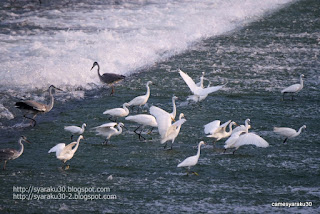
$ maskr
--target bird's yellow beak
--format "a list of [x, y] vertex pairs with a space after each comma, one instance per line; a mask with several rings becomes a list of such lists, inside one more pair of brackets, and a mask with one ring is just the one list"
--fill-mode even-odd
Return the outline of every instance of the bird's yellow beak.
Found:
[[175, 119], [171, 117], [171, 120], [174, 122], [176, 122]]

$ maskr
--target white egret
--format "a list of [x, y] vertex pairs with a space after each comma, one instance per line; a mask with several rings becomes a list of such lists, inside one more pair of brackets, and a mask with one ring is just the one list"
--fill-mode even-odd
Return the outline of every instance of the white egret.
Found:
[[179, 73], [180, 75], [186, 83], [194, 95], [188, 98], [192, 99], [191, 98], [196, 101], [200, 101], [206, 98], [209, 94], [219, 90], [225, 86], [226, 84], [218, 86], [214, 86], [203, 88], [201, 86], [197, 86], [193, 80], [192, 81], [191, 77], [179, 69]]
[[[122, 132], [122, 127], [124, 127], [124, 124], [120, 122], [121, 123], [110, 122], [112, 123], [109, 123], [103, 124], [99, 126], [94, 128], [95, 129], [97, 133], [95, 134], [100, 135], [106, 137], [106, 141], [105, 139], [104, 144], [107, 144], [112, 136], [116, 136], [121, 134]], [[119, 129], [116, 129], [117, 128]]]
[[[146, 114], [137, 114], [139, 115], [128, 116], [124, 119], [126, 120], [134, 122], [140, 124], [134, 131], [139, 137], [139, 139], [143, 138], [145, 139], [141, 134], [145, 126], [150, 126], [152, 127], [150, 131], [148, 132], [151, 133], [153, 129], [153, 128], [158, 126], [156, 120], [154, 116]], [[141, 126], [142, 128], [140, 132], [141, 133], [137, 133], [137, 131]]]
[[240, 131], [248, 132], [248, 131], [251, 127], [250, 123], [250, 119], [249, 118], [245, 120], [245, 125], [241, 125], [237, 127], [234, 129], [233, 128], [232, 134]]
[[48, 105], [31, 100], [27, 100], [18, 102], [15, 103], [15, 107], [17, 108], [26, 110], [28, 113], [33, 114], [33, 117], [31, 118], [26, 116], [26, 114], [25, 113], [24, 117], [33, 121], [33, 126], [37, 125], [36, 124], [35, 117], [36, 117], [38, 113], [46, 113], [50, 111], [53, 107], [54, 106], [54, 102], [53, 91], [54, 89], [62, 91], [62, 90], [52, 85], [51, 85], [48, 90], [49, 90], [50, 101]]
[[[189, 173], [189, 171], [191, 167], [196, 165], [198, 162], [198, 160], [200, 156], [200, 149], [202, 145], [205, 145], [205, 143], [206, 142], [202, 141], [198, 144], [198, 150], [196, 155], [192, 156], [191, 156], [187, 158], [176, 166], [179, 167], [187, 167], [187, 176]], [[193, 174], [198, 175], [196, 172], [192, 172]]]
[[177, 98], [179, 97], [173, 96], [172, 99], [173, 111], [174, 112], [170, 113], [170, 115], [173, 121], [175, 121], [176, 113], [176, 107], [175, 100], [179, 99]]
[[301, 89], [302, 91], [303, 85], [303, 79], [304, 75], [302, 73], [300, 76], [300, 83], [296, 84], [294, 84], [282, 90], [281, 92], [283, 95], [283, 99], [284, 101], [284, 97], [286, 93], [291, 93], [292, 99], [293, 101], [293, 94], [299, 92]]
[[[63, 163], [63, 167], [65, 163], [73, 157], [79, 146], [80, 140], [85, 138], [81, 135], [80, 135], [77, 140], [76, 142], [73, 142], [67, 145], [67, 147], [65, 143], [60, 143], [50, 149], [48, 152], [49, 153], [55, 152], [56, 154], [56, 158], [62, 161]], [[66, 166], [65, 169], [68, 169], [69, 167], [70, 166]]]
[[[124, 79], [125, 77], [125, 76], [113, 73], [104, 73], [102, 76], [100, 73], [100, 67], [98, 63], [96, 62], [94, 62], [92, 67], [91, 70], [96, 66], [99, 68], [97, 70], [99, 78], [102, 83], [111, 84], [115, 83], [119, 81]], [[112, 96], [114, 93], [114, 87], [112, 84], [112, 89], [111, 94]]]
[[73, 135], [77, 134], [81, 135], [85, 131], [86, 123], [84, 123], [83, 122], [82, 127], [74, 126], [66, 126], [65, 125], [64, 130], [72, 133], [71, 138], [72, 141]]
[[24, 147], [23, 142], [27, 142], [30, 143], [25, 136], [21, 136], [19, 139], [18, 143], [20, 147], [18, 150], [10, 148], [0, 149], [0, 162], [4, 161], [3, 171], [4, 170], [6, 169], [6, 165], [7, 161], [16, 159], [17, 158], [21, 156], [24, 150]]
[[[214, 143], [214, 144], [221, 139], [229, 137], [232, 133], [233, 125], [237, 125], [235, 122], [230, 120], [221, 125], [220, 126], [221, 121], [220, 120], [216, 120], [209, 123], [204, 126], [204, 130], [205, 134], [210, 134], [205, 137], [215, 138]], [[226, 129], [229, 124], [229, 130], [227, 133]]]
[[[172, 119], [170, 114], [159, 107], [153, 106], [150, 109], [150, 114], [154, 116], [155, 116], [158, 126], [158, 130], [161, 137], [161, 144], [163, 144], [170, 140], [172, 141], [171, 144], [171, 150], [175, 139], [178, 135], [180, 131], [181, 127], [181, 126], [186, 120], [183, 113], [182, 112], [179, 116], [179, 120], [172, 124]], [[164, 148], [166, 148], [167, 144], [166, 144]]]
[[150, 96], [150, 89], [149, 85], [152, 84], [152, 81], [148, 81], [146, 84], [147, 91], [145, 95], [143, 95], [136, 97], [129, 102], [128, 101], [128, 106], [139, 106], [140, 109], [141, 107], [141, 106], [146, 104]]
[[[256, 134], [252, 133], [248, 133], [245, 131], [239, 131], [232, 134], [225, 143], [225, 147], [224, 145], [225, 151], [229, 148], [235, 148], [234, 152], [233, 150], [233, 155], [237, 149], [241, 146], [246, 145], [254, 145], [258, 147], [262, 147], [264, 148], [269, 146], [268, 142]], [[242, 135], [241, 135], [242, 133], [246, 133]]]
[[111, 120], [112, 117], [115, 117], [117, 119], [119, 117], [124, 117], [128, 115], [129, 113], [129, 109], [126, 107], [130, 105], [128, 103], [124, 103], [123, 106], [123, 108], [116, 108], [107, 110], [103, 112], [103, 114], [107, 114], [112, 116], [108, 119]]
[[283, 127], [274, 127], [274, 132], [286, 138], [284, 140], [283, 143], [284, 143], [289, 139], [296, 137], [303, 131], [301, 130], [306, 128], [306, 125], [304, 125], [299, 128], [298, 132], [295, 130], [291, 128]]

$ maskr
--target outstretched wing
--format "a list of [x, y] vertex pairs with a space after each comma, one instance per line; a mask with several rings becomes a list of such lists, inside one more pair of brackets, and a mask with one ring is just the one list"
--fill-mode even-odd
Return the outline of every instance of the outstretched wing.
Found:
[[238, 147], [242, 146], [243, 145], [254, 145], [258, 147], [267, 147], [269, 146], [268, 142], [264, 140], [264, 139], [257, 135], [253, 133], [246, 133], [248, 134], [241, 135], [237, 141], [235, 146]]
[[204, 130], [205, 134], [213, 134], [220, 126], [221, 121], [219, 120], [215, 120], [205, 125], [204, 126]]
[[65, 147], [65, 143], [60, 143], [50, 149], [48, 152], [48, 153], [55, 152], [56, 152], [56, 156], [60, 156], [59, 155], [63, 150]]
[[179, 68], [179, 73], [180, 75], [183, 79], [190, 89], [194, 94], [197, 92], [197, 88], [199, 88], [191, 78], [190, 76], [185, 73], [181, 70]]
[[208, 87], [198, 91], [197, 94], [197, 95], [202, 96], [204, 96], [219, 90], [225, 86], [226, 85], [219, 85], [221, 86], [216, 86]]
[[168, 130], [171, 125], [171, 117], [169, 113], [158, 107], [154, 106], [153, 105], [150, 109], [150, 114], [154, 116], [156, 119], [158, 126], [159, 133], [161, 137], [161, 138], [165, 138]]

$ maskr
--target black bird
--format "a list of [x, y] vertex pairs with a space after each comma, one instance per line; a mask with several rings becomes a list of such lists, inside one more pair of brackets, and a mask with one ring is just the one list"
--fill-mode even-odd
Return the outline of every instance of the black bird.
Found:
[[[99, 68], [97, 70], [100, 81], [107, 84], [112, 84], [117, 82], [124, 79], [125, 77], [125, 76], [113, 73], [105, 73], [101, 75], [100, 72], [100, 67], [98, 63], [96, 62], [94, 62], [92, 67], [91, 70], [96, 66]], [[112, 85], [112, 88], [111, 95], [114, 94], [114, 86]]]

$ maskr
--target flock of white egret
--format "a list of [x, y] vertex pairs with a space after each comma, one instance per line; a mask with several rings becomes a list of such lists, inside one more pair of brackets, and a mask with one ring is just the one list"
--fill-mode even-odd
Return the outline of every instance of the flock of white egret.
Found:
[[[112, 136], [120, 135], [123, 131], [124, 123], [118, 122], [119, 118], [123, 118], [127, 121], [136, 123], [140, 125], [134, 131], [139, 137], [139, 139], [146, 139], [142, 135], [142, 131], [146, 126], [150, 126], [151, 128], [148, 134], [156, 127], [160, 136], [160, 143], [165, 144], [164, 148], [167, 148], [167, 142], [170, 141], [170, 149], [172, 149], [175, 140], [178, 136], [182, 125], [187, 121], [184, 114], [180, 113], [178, 120], [176, 121], [177, 108], [175, 103], [178, 98], [174, 95], [172, 99], [173, 112], [170, 113], [156, 106], [151, 106], [149, 110], [149, 114], [142, 114], [130, 115], [129, 106], [133, 112], [133, 107], [138, 107], [138, 113], [142, 106], [146, 105], [150, 96], [150, 85], [153, 83], [149, 80], [146, 84], [147, 91], [145, 95], [138, 96], [131, 100], [123, 104], [122, 108], [115, 108], [104, 111], [103, 114], [110, 115], [111, 122], [105, 123], [91, 129], [105, 138], [104, 144], [107, 144]], [[227, 137], [224, 147], [225, 149], [234, 148], [233, 155], [240, 146], [247, 145], [254, 145], [258, 147], [269, 147], [268, 142], [256, 134], [248, 131], [251, 127], [250, 123], [250, 119], [246, 119], [245, 124], [240, 126], [235, 122], [230, 120], [222, 124], [220, 120], [216, 120], [204, 125], [204, 132], [208, 138], [214, 138], [214, 147], [216, 142]], [[64, 130], [71, 133], [71, 141], [74, 135], [79, 135], [77, 141], [68, 144], [60, 143], [50, 149], [47, 153], [55, 152], [57, 159], [61, 160], [64, 164], [73, 157], [79, 146], [81, 139], [84, 139], [83, 134], [87, 125], [84, 122], [81, 127], [75, 126], [65, 126]], [[198, 102], [206, 98], [209, 94], [217, 91], [224, 87], [226, 84], [218, 86], [210, 86], [204, 87], [203, 82], [205, 73], [203, 72], [200, 78], [200, 82], [196, 84], [189, 75], [179, 69], [179, 74], [190, 89], [193, 94], [188, 97], [188, 100]], [[32, 121], [31, 125], [36, 126], [35, 116], [39, 113], [48, 113], [53, 107], [54, 103], [53, 90], [62, 90], [52, 85], [49, 88], [50, 101], [48, 105], [31, 100], [21, 101], [16, 103], [16, 107], [25, 110], [34, 116], [30, 117], [24, 116]], [[8, 160], [12, 160], [18, 158], [23, 152], [24, 147], [22, 142], [29, 142], [23, 135], [18, 142], [20, 147], [19, 150], [11, 149], [0, 149], [0, 161], [4, 161], [4, 170]], [[306, 126], [304, 124], [297, 132], [293, 129], [285, 127], [274, 127], [275, 133], [285, 137], [284, 143], [289, 139], [298, 136]], [[111, 84], [120, 80], [124, 79], [124, 76], [115, 74], [106, 73], [102, 75], [100, 73], [100, 65], [95, 61], [91, 70], [96, 66], [98, 67], [98, 75], [101, 82]], [[200, 156], [200, 147], [206, 143], [202, 140], [198, 145], [198, 150], [196, 155], [187, 158], [176, 167], [186, 167], [189, 175], [190, 167], [196, 165]], [[300, 83], [292, 85], [282, 90], [283, 98], [285, 94], [289, 93], [293, 94], [299, 92], [303, 87], [303, 73], [300, 76]], [[112, 94], [114, 93], [114, 89], [112, 85]], [[233, 129], [234, 125], [238, 127]], [[67, 165], [65, 169], [70, 168]], [[197, 175], [196, 171], [192, 173]], [[141, 128], [140, 132], [137, 131]]]

